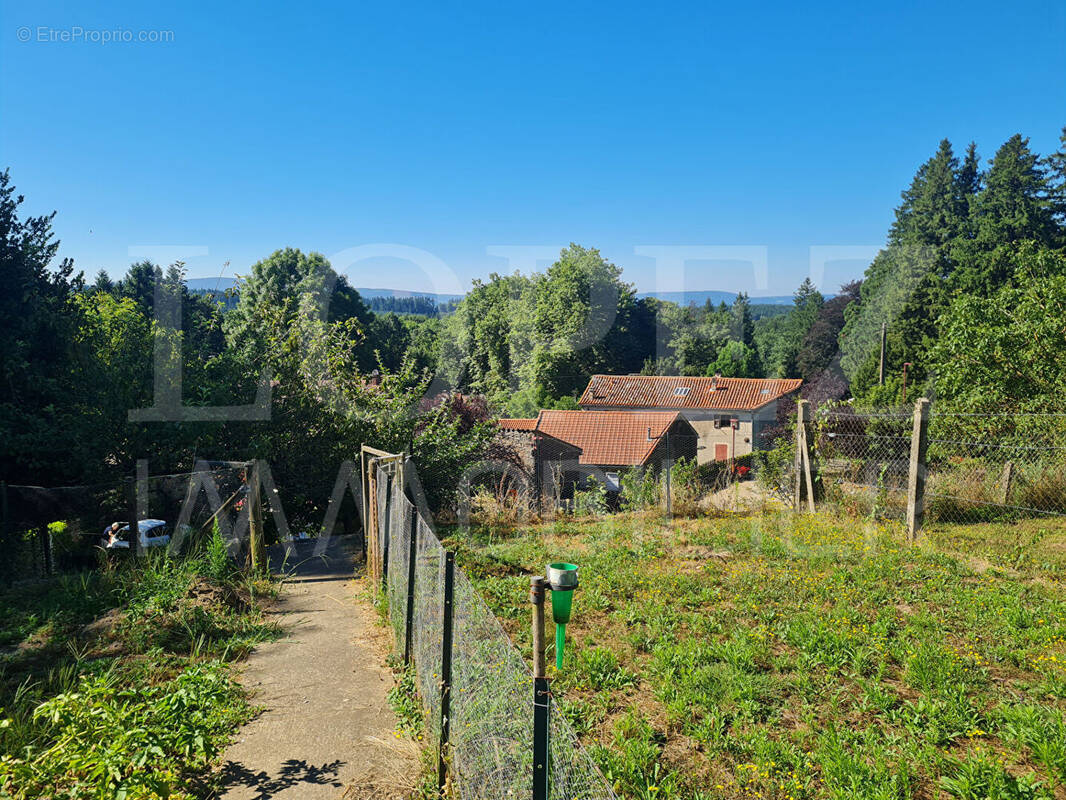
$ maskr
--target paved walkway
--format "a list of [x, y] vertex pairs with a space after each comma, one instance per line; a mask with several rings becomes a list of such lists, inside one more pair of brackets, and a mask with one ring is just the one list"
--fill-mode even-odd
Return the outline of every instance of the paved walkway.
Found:
[[351, 543], [335, 538], [324, 558], [312, 556], [313, 542], [301, 542], [288, 560], [288, 569], [297, 571], [285, 584], [280, 601], [270, 609], [287, 634], [283, 639], [258, 646], [244, 665], [240, 681], [252, 693], [252, 702], [266, 710], [242, 729], [224, 756], [224, 800], [317, 800], [344, 796], [352, 800], [389, 800], [406, 797], [417, 781], [419, 766], [416, 745], [393, 735], [398, 721], [387, 705], [386, 694], [394, 683], [385, 663], [388, 645], [388, 631], [376, 624], [374, 608], [358, 596], [359, 582], [353, 579], [354, 567]]

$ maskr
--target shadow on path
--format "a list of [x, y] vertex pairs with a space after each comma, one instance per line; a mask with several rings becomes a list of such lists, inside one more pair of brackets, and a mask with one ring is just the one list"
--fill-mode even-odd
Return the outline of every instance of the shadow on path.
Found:
[[230, 787], [241, 786], [253, 789], [256, 793], [252, 800], [266, 800], [286, 789], [297, 786], [316, 785], [320, 786], [329, 785], [338, 788], [343, 787], [343, 782], [338, 779], [340, 769], [345, 762], [337, 760], [316, 767], [303, 760], [291, 759], [282, 764], [276, 775], [272, 777], [265, 771], [255, 772], [238, 763], [227, 761], [223, 766], [220, 773], [224, 784]]

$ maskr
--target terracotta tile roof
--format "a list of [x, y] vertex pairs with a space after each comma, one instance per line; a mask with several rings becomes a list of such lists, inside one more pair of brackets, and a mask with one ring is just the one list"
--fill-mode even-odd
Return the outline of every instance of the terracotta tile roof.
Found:
[[728, 410], [754, 410], [798, 389], [803, 382], [799, 379], [764, 379], [712, 377], [618, 375], [593, 375], [578, 403], [582, 406], [603, 406], [621, 408], [719, 409]]
[[581, 448], [579, 463], [610, 466], [641, 465], [647, 461], [658, 443], [656, 439], [648, 440], [648, 428], [653, 438], [660, 435], [681, 416], [676, 412], [589, 411], [581, 410], [541, 410], [536, 422], [536, 430]]
[[527, 419], [521, 418], [502, 418], [497, 421], [502, 429], [513, 431], [532, 431], [536, 428], [537, 420], [534, 418]]

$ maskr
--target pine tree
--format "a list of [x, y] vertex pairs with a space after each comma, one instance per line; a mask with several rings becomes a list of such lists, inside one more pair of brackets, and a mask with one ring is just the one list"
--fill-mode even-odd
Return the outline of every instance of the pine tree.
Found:
[[1024, 241], [1034, 241], [1038, 247], [1052, 245], [1058, 234], [1052, 201], [1049, 195], [1050, 183], [1038, 155], [1029, 149], [1027, 138], [1015, 133], [997, 152], [986, 176], [984, 187], [976, 197], [971, 207], [969, 223], [972, 229], [972, 238], [959, 248], [957, 254], [960, 264], [953, 276], [953, 288], [987, 297], [1012, 277], [1014, 257], [1018, 246]]
[[754, 323], [752, 317], [749, 296], [742, 291], [737, 296], [730, 310], [730, 329], [731, 338], [738, 341], [747, 346], [753, 345]]
[[1059, 149], [1046, 159], [1049, 188], [1049, 196], [1053, 214], [1059, 227], [1059, 242], [1061, 246], [1066, 246], [1066, 125], [1061, 132]]

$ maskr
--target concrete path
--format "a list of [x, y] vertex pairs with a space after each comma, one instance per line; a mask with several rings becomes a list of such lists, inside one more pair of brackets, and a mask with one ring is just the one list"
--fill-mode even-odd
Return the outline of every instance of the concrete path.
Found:
[[375, 622], [375, 609], [361, 597], [360, 581], [355, 580], [351, 543], [335, 538], [324, 557], [313, 557], [314, 542], [301, 542], [289, 556], [287, 567], [297, 573], [285, 584], [280, 601], [269, 610], [287, 634], [283, 639], [258, 646], [244, 665], [240, 681], [251, 692], [252, 702], [266, 710], [242, 729], [223, 757], [224, 800], [317, 800], [344, 796], [350, 800], [392, 800], [406, 797], [417, 782], [419, 768], [417, 747], [409, 740], [396, 738], [397, 719], [388, 706], [385, 695], [394, 682], [386, 664], [389, 633]]

